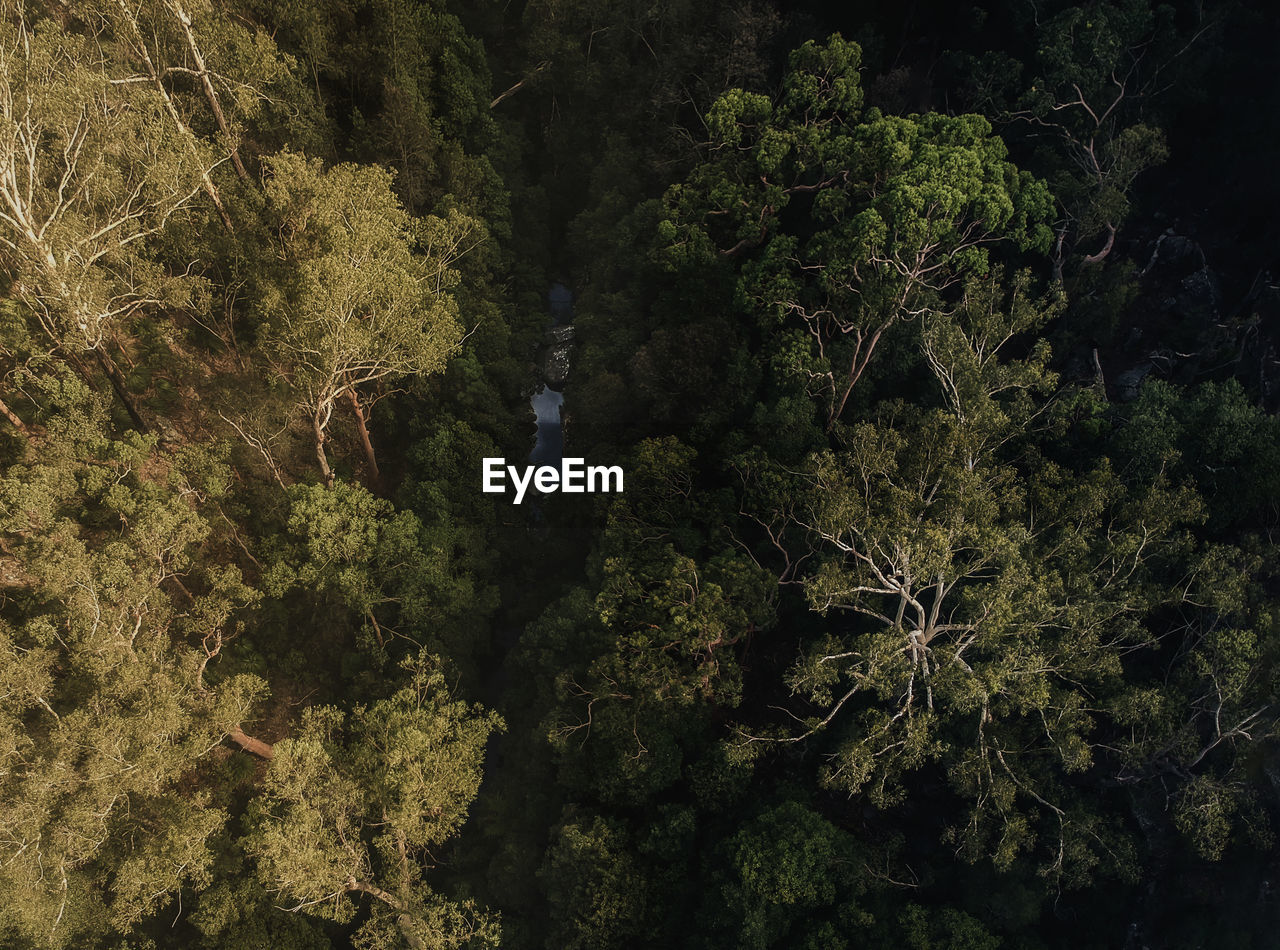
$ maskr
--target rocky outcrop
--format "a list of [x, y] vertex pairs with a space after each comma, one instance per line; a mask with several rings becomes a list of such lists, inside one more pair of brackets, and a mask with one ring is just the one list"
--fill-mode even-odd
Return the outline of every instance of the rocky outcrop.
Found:
[[574, 339], [574, 327], [570, 325], [557, 325], [551, 327], [546, 331], [540, 353], [539, 368], [541, 378], [549, 386], [555, 389], [561, 389], [567, 380], [570, 367], [570, 356]]
[[1103, 354], [1108, 394], [1121, 401], [1136, 399], [1146, 378], [1162, 378], [1186, 385], [1209, 377], [1228, 367], [1238, 368], [1245, 351], [1246, 330], [1225, 305], [1221, 278], [1209, 264], [1203, 247], [1193, 238], [1168, 228], [1149, 244], [1146, 264], [1140, 272], [1142, 291], [1127, 313], [1133, 321], [1123, 342]]

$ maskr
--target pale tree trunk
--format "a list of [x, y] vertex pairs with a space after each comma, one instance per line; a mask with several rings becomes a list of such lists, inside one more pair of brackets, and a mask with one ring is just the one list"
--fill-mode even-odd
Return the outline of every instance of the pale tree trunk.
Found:
[[257, 738], [246, 735], [239, 725], [226, 735], [230, 740], [244, 750], [262, 759], [269, 761], [273, 759], [274, 753], [273, 745]]
[[350, 892], [365, 893], [382, 901], [386, 904], [399, 912], [396, 919], [398, 928], [405, 940], [413, 950], [427, 950], [426, 946], [418, 936], [410, 930], [409, 923], [411, 919], [408, 913], [408, 905], [391, 893], [370, 883], [357, 880], [352, 876], [346, 883], [346, 889]]
[[30, 430], [22, 420], [12, 411], [2, 399], [0, 399], [0, 413], [26, 438], [30, 441], [31, 435]]
[[1106, 226], [1108, 234], [1104, 246], [1096, 253], [1085, 257], [1084, 261], [1091, 264], [1100, 262], [1108, 256], [1113, 247], [1116, 234], [1116, 227], [1109, 223]]
[[490, 108], [493, 109], [503, 101], [517, 92], [524, 87], [529, 80], [548, 67], [550, 64], [550, 60], [544, 60], [535, 67], [530, 73], [493, 99], [490, 104]]
[[827, 428], [829, 432], [835, 425], [845, 408], [848, 400], [857, 383], [869, 364], [871, 358], [884, 331], [890, 325], [886, 323], [877, 329], [866, 344], [866, 348], [864, 353], [861, 340], [850, 366], [847, 382], [841, 397], [830, 413]]
[[230, 233], [235, 233], [234, 225], [221, 199], [220, 194], [201, 158], [195, 144], [195, 135], [186, 125], [182, 119], [151, 58], [137, 21], [124, 0], [117, 0], [117, 4], [130, 27], [136, 43], [136, 50], [145, 64], [149, 78], [161, 97], [172, 120], [189, 147], [199, 169], [203, 187], [213, 203], [226, 230]]
[[355, 420], [357, 430], [365, 457], [369, 475], [370, 488], [375, 491], [379, 490], [381, 479], [379, 470], [367, 425], [367, 420], [354, 388], [348, 388], [347, 395]]
[[351, 876], [346, 883], [347, 891], [365, 893], [382, 901], [397, 910], [406, 910], [406, 904], [390, 892], [368, 882], [360, 881]]
[[217, 124], [227, 141], [233, 164], [240, 179], [245, 182], [249, 182], [249, 176], [239, 156], [236, 145], [210, 77], [208, 68], [191, 29], [191, 19], [182, 6], [180, 0], [169, 0], [168, 7], [182, 27], [188, 49], [196, 65], [205, 95]]
[[329, 464], [324, 446], [326, 439], [324, 428], [321, 418], [322, 412], [318, 410], [312, 414], [313, 433], [315, 444], [315, 449], [320, 468], [327, 487], [332, 489], [334, 482], [334, 475]]

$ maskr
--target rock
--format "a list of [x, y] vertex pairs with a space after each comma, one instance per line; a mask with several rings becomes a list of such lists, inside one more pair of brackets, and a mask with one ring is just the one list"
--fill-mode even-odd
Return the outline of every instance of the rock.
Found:
[[1207, 267], [1205, 256], [1199, 244], [1189, 237], [1177, 234], [1169, 228], [1158, 238], [1152, 247], [1148, 263], [1143, 270], [1143, 275], [1157, 266], [1185, 273]]
[[1154, 364], [1148, 360], [1116, 376], [1113, 382], [1115, 393], [1118, 400], [1126, 402], [1135, 400], [1138, 396], [1144, 379], [1154, 370]]
[[542, 378], [548, 385], [554, 388], [563, 387], [567, 380], [570, 366], [568, 352], [563, 350], [550, 352], [544, 363]]
[[550, 345], [568, 344], [574, 340], [575, 334], [575, 327], [571, 324], [566, 325], [559, 325], [549, 328], [544, 335], [544, 343]]
[[1181, 283], [1185, 295], [1194, 305], [1211, 308], [1212, 312], [1216, 315], [1221, 301], [1221, 294], [1216, 276], [1212, 273], [1208, 267], [1204, 267], [1184, 278]]
[[[572, 348], [573, 330], [571, 326], [554, 328], [548, 332], [547, 344], [543, 349], [540, 361], [540, 375], [544, 382], [556, 389], [562, 388], [567, 380], [570, 367], [570, 355]], [[555, 331], [569, 331], [554, 337]]]

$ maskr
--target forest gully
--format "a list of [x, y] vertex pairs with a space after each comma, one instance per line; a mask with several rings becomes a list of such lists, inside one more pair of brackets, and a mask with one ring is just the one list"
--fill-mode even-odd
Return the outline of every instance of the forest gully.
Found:
[[1162, 0], [0, 0], [0, 950], [853, 950], [1280, 950], [1280, 94], [1273, 66], [1280, 2]]

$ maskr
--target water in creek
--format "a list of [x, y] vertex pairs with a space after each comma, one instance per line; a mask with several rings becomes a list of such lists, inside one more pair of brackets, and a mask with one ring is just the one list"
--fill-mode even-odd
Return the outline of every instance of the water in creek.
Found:
[[[536, 432], [535, 443], [529, 457], [530, 464], [558, 466], [563, 456], [563, 425], [562, 420], [563, 394], [543, 383], [532, 395], [531, 404], [536, 420]], [[554, 283], [550, 290], [549, 299], [552, 327], [572, 323], [572, 292], [561, 283]]]
[[535, 414], [537, 427], [535, 444], [529, 456], [530, 463], [536, 465], [550, 465], [558, 467], [563, 456], [563, 436], [561, 412], [564, 399], [563, 394], [549, 388], [544, 383], [532, 397], [531, 404]]
[[549, 292], [550, 311], [553, 325], [567, 324], [572, 322], [572, 309], [573, 295], [569, 288], [558, 282], [553, 284]]

